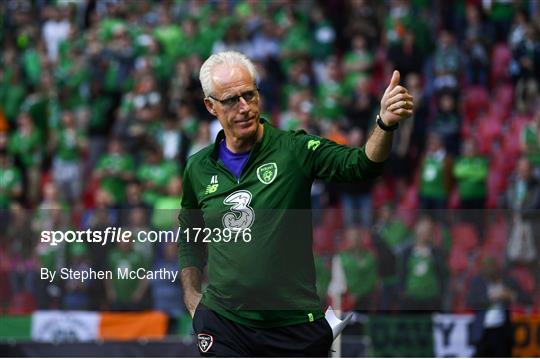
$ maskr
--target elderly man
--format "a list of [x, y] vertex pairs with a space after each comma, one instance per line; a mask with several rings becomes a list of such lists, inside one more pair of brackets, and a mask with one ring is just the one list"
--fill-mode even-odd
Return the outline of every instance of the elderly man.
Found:
[[[343, 181], [363, 180], [377, 176], [391, 149], [392, 133], [401, 121], [412, 114], [413, 102], [407, 90], [399, 85], [399, 72], [395, 71], [381, 101], [381, 111], [376, 120], [377, 125], [364, 148], [350, 148], [304, 132], [284, 132], [273, 127], [260, 116], [261, 104], [257, 87], [257, 74], [253, 63], [239, 52], [225, 52], [211, 55], [200, 68], [200, 80], [205, 95], [204, 102], [208, 111], [218, 119], [223, 128], [212, 145], [189, 158], [184, 175], [184, 193], [179, 218], [183, 239], [180, 244], [181, 276], [186, 306], [192, 315], [200, 353], [205, 356], [327, 356], [332, 342], [332, 331], [324, 316], [316, 290], [312, 242], [312, 219], [309, 213], [311, 184], [316, 179]], [[201, 288], [202, 273], [206, 264], [209, 285], [203, 292]]]

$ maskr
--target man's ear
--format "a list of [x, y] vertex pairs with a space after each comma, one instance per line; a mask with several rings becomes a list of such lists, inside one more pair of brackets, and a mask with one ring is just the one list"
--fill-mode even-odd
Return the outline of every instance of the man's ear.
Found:
[[215, 116], [217, 116], [216, 112], [214, 108], [214, 103], [211, 99], [207, 98], [205, 98], [204, 101], [205, 106], [209, 113], [210, 113]]

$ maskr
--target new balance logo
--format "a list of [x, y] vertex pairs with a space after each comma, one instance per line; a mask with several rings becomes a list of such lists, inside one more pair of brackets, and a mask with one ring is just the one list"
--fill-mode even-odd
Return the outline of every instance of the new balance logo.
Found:
[[217, 175], [213, 175], [211, 178], [210, 184], [206, 186], [205, 195], [211, 194], [216, 192], [218, 188], [219, 184], [218, 183], [218, 177]]

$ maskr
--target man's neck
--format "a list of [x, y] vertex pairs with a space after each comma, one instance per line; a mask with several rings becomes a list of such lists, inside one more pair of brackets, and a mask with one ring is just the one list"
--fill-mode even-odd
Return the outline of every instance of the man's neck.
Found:
[[244, 153], [250, 151], [255, 144], [262, 139], [264, 131], [264, 126], [262, 122], [258, 126], [256, 133], [252, 137], [243, 139], [227, 137], [225, 138], [226, 144], [227, 149], [233, 153]]

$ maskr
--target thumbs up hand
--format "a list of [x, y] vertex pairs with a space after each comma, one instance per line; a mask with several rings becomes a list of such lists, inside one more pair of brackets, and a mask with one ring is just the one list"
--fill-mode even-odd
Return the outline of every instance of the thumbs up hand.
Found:
[[380, 115], [382, 120], [387, 126], [391, 126], [411, 116], [413, 112], [413, 98], [409, 93], [406, 88], [399, 85], [400, 77], [400, 72], [394, 69], [390, 83], [386, 89], [381, 100], [381, 108]]

